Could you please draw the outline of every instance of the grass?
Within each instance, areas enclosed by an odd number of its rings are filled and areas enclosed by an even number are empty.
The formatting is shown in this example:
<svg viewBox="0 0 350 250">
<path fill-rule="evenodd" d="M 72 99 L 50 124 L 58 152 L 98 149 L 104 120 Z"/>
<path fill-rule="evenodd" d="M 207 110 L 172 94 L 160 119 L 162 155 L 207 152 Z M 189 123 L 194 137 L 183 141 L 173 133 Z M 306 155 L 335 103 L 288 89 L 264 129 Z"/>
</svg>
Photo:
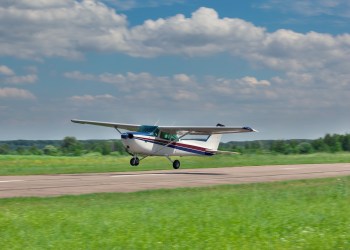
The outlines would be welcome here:
<svg viewBox="0 0 350 250">
<path fill-rule="evenodd" d="M 229 185 L 201 188 L 148 191 L 126 194 L 117 193 L 111 194 L 99 194 L 50 198 L 22 198 L 0 199 L 0 249 L 205 249 L 350 249 L 350 177 L 243 185 Z"/>
<path fill-rule="evenodd" d="M 163 157 L 150 157 L 141 162 L 138 167 L 131 167 L 129 164 L 130 157 L 101 156 L 95 155 L 74 157 L 33 156 L 0 155 L 0 175 L 17 175 L 40 174 L 78 173 L 107 172 L 135 171 L 148 170 L 172 169 L 171 164 L 168 160 Z M 211 157 L 185 157 L 181 158 L 181 168 L 209 168 L 235 166 L 246 166 L 297 164 L 332 163 L 350 162 L 350 153 L 339 153 L 335 154 L 327 153 L 316 153 L 318 154 L 298 155 L 247 154 L 237 155 L 223 155 Z"/>
</svg>

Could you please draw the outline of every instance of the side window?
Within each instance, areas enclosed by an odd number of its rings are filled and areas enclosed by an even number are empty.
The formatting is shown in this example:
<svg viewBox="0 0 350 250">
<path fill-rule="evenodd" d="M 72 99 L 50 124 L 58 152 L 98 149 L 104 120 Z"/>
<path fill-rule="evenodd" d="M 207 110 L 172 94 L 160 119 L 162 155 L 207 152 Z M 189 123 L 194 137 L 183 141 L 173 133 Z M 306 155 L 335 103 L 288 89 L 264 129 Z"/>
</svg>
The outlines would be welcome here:
<svg viewBox="0 0 350 250">
<path fill-rule="evenodd" d="M 168 140 L 168 134 L 164 132 L 161 132 L 160 134 L 160 138 Z"/>
<path fill-rule="evenodd" d="M 173 141 L 177 140 L 177 135 L 173 134 L 170 134 L 165 132 L 161 132 L 160 134 L 160 138 L 167 140 L 169 140 Z"/>
<path fill-rule="evenodd" d="M 170 140 L 175 141 L 178 139 L 177 135 L 173 134 L 171 134 L 171 136 Z"/>
</svg>

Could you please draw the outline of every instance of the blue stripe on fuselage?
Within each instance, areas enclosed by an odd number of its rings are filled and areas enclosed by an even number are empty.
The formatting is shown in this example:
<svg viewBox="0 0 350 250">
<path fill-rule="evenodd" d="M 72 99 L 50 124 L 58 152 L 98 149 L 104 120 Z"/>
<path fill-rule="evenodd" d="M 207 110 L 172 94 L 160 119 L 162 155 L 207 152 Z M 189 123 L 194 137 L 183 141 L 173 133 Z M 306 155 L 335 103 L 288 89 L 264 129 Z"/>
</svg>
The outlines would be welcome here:
<svg viewBox="0 0 350 250">
<path fill-rule="evenodd" d="M 173 144 L 166 145 L 171 142 L 168 141 L 164 142 L 158 141 L 154 139 L 147 138 L 141 137 L 136 137 L 134 138 L 142 141 L 149 142 L 159 145 L 163 146 L 167 145 L 167 147 L 181 150 L 187 152 L 194 153 L 200 155 L 204 155 L 211 156 L 215 155 L 213 153 L 204 151 L 198 150 L 183 146 L 176 145 L 176 142 Z"/>
</svg>

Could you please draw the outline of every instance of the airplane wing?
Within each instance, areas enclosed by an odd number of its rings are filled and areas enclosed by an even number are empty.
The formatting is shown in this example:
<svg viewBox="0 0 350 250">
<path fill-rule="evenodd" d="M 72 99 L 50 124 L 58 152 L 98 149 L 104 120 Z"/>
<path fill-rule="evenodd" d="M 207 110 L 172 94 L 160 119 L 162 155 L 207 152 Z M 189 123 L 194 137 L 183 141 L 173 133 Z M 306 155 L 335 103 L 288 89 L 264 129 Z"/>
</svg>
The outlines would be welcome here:
<svg viewBox="0 0 350 250">
<path fill-rule="evenodd" d="M 206 152 L 210 152 L 214 154 L 220 154 L 227 155 L 240 154 L 239 152 L 229 151 L 225 151 L 215 150 L 211 151 L 207 150 Z"/>
<path fill-rule="evenodd" d="M 86 124 L 101 126 L 110 127 L 119 129 L 123 129 L 131 131 L 137 131 L 138 129 L 141 125 L 130 124 L 118 123 L 106 122 L 94 121 L 82 120 L 72 119 L 74 120 L 70 120 L 75 123 Z"/>
<path fill-rule="evenodd" d="M 218 134 L 222 134 L 237 133 L 252 132 L 256 132 L 258 131 L 249 127 L 245 127 L 219 126 L 159 126 L 160 130 L 168 133 L 177 134 L 181 133 L 180 134 L 184 133 L 192 135 L 197 135 Z"/>
<path fill-rule="evenodd" d="M 220 134 L 238 133 L 251 132 L 258 132 L 250 127 L 243 127 L 221 126 L 157 126 L 161 131 L 173 134 L 182 134 L 197 135 Z M 110 127 L 119 129 L 123 129 L 131 131 L 137 131 L 141 125 L 129 124 L 120 123 L 104 122 L 96 121 L 80 120 L 74 119 L 70 121 L 75 123 L 86 124 L 101 126 Z"/>
</svg>

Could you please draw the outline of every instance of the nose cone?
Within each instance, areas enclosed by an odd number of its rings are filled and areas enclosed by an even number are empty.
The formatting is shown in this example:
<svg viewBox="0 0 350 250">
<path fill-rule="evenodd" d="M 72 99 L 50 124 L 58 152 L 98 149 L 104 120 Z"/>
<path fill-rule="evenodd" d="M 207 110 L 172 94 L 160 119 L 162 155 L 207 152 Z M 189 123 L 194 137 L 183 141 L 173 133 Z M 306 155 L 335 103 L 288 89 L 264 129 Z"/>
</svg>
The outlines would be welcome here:
<svg viewBox="0 0 350 250">
<path fill-rule="evenodd" d="M 140 154 L 149 152 L 147 150 L 146 143 L 148 146 L 147 142 L 143 141 L 137 133 L 137 131 L 135 134 L 131 132 L 128 132 L 121 134 L 121 140 L 124 146 L 129 153 L 134 154 Z"/>
<path fill-rule="evenodd" d="M 130 139 L 134 137 L 133 136 L 131 133 L 122 133 L 121 135 L 122 143 L 126 149 L 128 151 L 133 140 Z"/>
</svg>

